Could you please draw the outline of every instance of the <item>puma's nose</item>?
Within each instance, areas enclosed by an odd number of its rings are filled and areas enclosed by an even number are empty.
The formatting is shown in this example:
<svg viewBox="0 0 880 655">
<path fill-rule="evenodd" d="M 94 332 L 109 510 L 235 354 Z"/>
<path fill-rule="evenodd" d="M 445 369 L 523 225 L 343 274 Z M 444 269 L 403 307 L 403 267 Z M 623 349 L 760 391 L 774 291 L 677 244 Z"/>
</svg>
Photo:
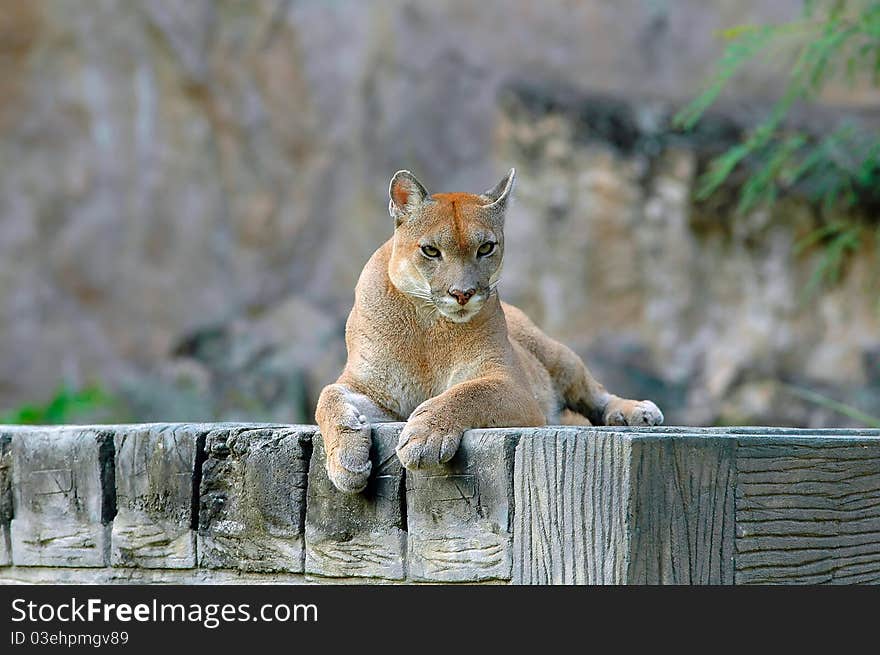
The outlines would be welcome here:
<svg viewBox="0 0 880 655">
<path fill-rule="evenodd" d="M 467 304 L 470 299 L 476 292 L 476 290 L 472 288 L 463 291 L 455 288 L 449 288 L 449 294 L 456 298 L 459 305 L 463 306 Z"/>
</svg>

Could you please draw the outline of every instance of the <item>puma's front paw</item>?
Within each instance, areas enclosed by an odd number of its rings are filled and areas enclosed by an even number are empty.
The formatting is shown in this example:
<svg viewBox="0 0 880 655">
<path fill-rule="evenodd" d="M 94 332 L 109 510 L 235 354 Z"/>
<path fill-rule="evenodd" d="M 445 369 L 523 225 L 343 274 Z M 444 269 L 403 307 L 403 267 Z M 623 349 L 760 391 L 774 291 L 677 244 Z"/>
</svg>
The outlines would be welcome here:
<svg viewBox="0 0 880 655">
<path fill-rule="evenodd" d="M 459 446 L 462 435 L 462 431 L 454 429 L 440 421 L 433 420 L 429 412 L 418 413 L 418 409 L 410 418 L 401 433 L 396 450 L 398 457 L 405 468 L 411 470 L 433 468 L 447 462 L 453 457 Z"/>
<path fill-rule="evenodd" d="M 337 489 L 346 493 L 359 493 L 367 486 L 372 466 L 369 456 L 371 443 L 371 426 L 364 416 L 353 416 L 344 424 L 333 426 L 334 438 L 329 439 L 325 437 L 324 442 L 327 447 L 326 458 L 326 467 L 329 478 Z"/>
<path fill-rule="evenodd" d="M 653 426 L 663 424 L 664 417 L 658 406 L 649 400 L 637 401 L 620 398 L 614 398 L 605 409 L 603 424 L 611 426 Z"/>
</svg>

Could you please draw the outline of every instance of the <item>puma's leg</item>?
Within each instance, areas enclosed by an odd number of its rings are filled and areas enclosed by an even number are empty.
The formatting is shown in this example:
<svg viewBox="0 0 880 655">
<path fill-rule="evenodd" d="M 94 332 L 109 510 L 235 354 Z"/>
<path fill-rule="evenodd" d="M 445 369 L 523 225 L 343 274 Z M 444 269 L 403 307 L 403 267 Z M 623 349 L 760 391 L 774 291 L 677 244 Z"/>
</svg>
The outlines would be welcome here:
<svg viewBox="0 0 880 655">
<path fill-rule="evenodd" d="M 664 416 L 656 404 L 648 400 L 639 401 L 621 398 L 617 396 L 613 396 L 606 409 L 604 415 L 604 424 L 614 426 L 620 425 L 635 426 L 651 426 L 663 424 Z"/>
<path fill-rule="evenodd" d="M 339 490 L 349 493 L 358 493 L 366 487 L 371 469 L 369 456 L 371 444 L 371 422 L 395 420 L 366 395 L 354 391 L 343 382 L 329 385 L 323 389 L 317 404 L 316 417 L 324 443 L 328 476 Z"/>
<path fill-rule="evenodd" d="M 590 426 L 593 424 L 584 416 L 565 407 L 560 414 L 559 419 L 559 424 L 569 426 Z"/>
<path fill-rule="evenodd" d="M 504 304 L 504 310 L 507 318 L 509 334 L 545 366 L 563 403 L 564 408 L 585 416 L 593 425 L 620 425 L 649 426 L 661 424 L 664 419 L 663 414 L 653 402 L 624 399 L 609 393 L 592 375 L 580 357 L 571 349 L 546 335 L 518 308 Z"/>
<path fill-rule="evenodd" d="M 529 391 L 507 376 L 497 375 L 478 378 L 457 384 L 435 397 L 429 399 L 417 407 L 410 416 L 399 438 L 397 453 L 402 464 L 409 470 L 436 467 L 450 460 L 458 449 L 464 431 L 472 428 L 530 426 L 539 426 L 545 424 L 545 418 Z"/>
<path fill-rule="evenodd" d="M 558 354 L 556 369 L 551 374 L 562 397 L 565 407 L 585 416 L 595 425 L 611 425 L 652 426 L 662 424 L 664 417 L 659 408 L 649 400 L 635 400 L 625 399 L 610 393 L 595 379 L 578 355 L 566 347 L 559 344 L 560 350 Z"/>
</svg>

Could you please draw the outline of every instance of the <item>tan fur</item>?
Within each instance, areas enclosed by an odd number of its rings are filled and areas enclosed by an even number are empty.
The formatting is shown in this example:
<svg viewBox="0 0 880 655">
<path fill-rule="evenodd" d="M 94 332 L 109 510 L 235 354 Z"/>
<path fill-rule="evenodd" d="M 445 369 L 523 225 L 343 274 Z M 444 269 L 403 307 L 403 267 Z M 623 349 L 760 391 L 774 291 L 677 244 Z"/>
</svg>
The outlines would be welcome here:
<svg viewBox="0 0 880 655">
<path fill-rule="evenodd" d="M 434 467 L 450 460 L 457 449 L 463 432 L 472 428 L 576 424 L 653 425 L 663 422 L 662 412 L 651 402 L 622 399 L 607 392 L 573 351 L 542 333 L 520 309 L 501 302 L 495 289 L 502 268 L 504 210 L 513 182 L 513 170 L 493 189 L 482 194 L 438 194 L 429 197 L 420 183 L 406 171 L 394 175 L 390 190 L 390 211 L 397 221 L 394 236 L 376 251 L 364 268 L 355 291 L 355 303 L 346 325 L 347 365 L 336 383 L 323 389 L 315 414 L 326 445 L 328 474 L 342 491 L 357 492 L 365 487 L 370 471 L 369 459 L 371 423 L 385 421 L 406 421 L 396 452 L 407 469 Z M 497 243 L 489 256 L 478 256 L 478 248 L 488 243 Z M 433 254 L 435 246 L 440 257 L 426 256 L 423 245 Z"/>
</svg>

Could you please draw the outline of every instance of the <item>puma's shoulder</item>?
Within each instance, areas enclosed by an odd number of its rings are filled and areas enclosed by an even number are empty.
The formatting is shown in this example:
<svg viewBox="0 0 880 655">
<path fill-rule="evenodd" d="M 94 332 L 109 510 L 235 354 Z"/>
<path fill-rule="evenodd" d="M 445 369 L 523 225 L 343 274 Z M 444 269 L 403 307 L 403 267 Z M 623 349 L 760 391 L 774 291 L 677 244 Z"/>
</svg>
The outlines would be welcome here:
<svg viewBox="0 0 880 655">
<path fill-rule="evenodd" d="M 509 338 L 518 342 L 524 346 L 530 351 L 534 352 L 538 342 L 549 338 L 535 324 L 524 311 L 517 307 L 508 303 L 502 302 L 501 306 L 504 313 Z"/>
</svg>

